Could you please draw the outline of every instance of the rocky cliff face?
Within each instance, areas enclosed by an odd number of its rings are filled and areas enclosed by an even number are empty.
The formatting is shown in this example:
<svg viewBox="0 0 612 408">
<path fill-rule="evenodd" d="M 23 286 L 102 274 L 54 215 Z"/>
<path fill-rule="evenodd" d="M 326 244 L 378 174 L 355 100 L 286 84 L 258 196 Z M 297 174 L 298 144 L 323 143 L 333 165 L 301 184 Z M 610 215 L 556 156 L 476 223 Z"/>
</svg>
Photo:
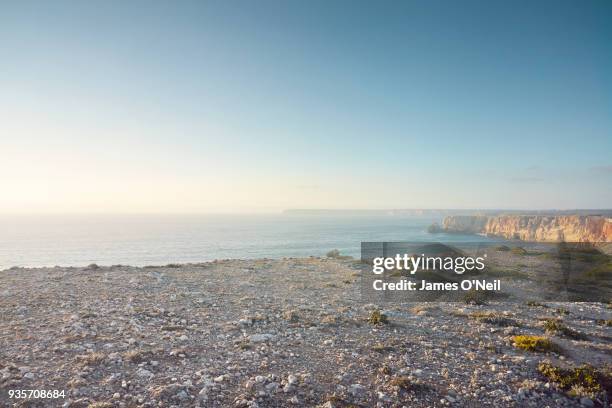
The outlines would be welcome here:
<svg viewBox="0 0 612 408">
<path fill-rule="evenodd" d="M 468 233 L 472 234 L 483 233 L 488 221 L 490 217 L 478 215 L 473 216 L 463 215 L 459 215 L 457 216 L 448 216 L 444 218 L 443 225 L 443 230 L 447 232 L 458 233 Z"/>
<path fill-rule="evenodd" d="M 582 216 L 578 215 L 560 216 L 535 216 L 508 215 L 504 216 L 449 216 L 444 219 L 443 229 L 448 232 L 481 233 L 504 237 L 510 239 L 518 239 L 527 241 L 552 242 L 564 241 L 569 242 L 612 242 L 612 218 L 601 216 Z"/>
</svg>

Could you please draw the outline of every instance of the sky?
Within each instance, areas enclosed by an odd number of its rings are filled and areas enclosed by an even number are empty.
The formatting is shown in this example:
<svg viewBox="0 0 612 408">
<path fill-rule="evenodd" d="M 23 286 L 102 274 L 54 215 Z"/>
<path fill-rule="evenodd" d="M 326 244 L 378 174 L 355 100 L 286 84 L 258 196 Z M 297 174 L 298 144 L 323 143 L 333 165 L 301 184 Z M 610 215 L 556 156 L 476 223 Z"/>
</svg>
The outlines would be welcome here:
<svg viewBox="0 0 612 408">
<path fill-rule="evenodd" d="M 0 8 L 0 213 L 126 212 L 130 213 L 273 212 L 288 208 L 480 208 L 533 209 L 612 208 L 612 3 L 608 1 L 380 1 L 281 1 L 53 1 L 4 1 Z"/>
</svg>

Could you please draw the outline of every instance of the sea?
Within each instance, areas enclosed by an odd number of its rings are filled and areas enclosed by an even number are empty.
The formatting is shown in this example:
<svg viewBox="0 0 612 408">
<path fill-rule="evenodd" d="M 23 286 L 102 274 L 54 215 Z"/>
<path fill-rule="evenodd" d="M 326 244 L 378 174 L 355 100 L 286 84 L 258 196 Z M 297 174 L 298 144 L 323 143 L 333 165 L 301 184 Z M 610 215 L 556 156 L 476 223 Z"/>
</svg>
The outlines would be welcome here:
<svg viewBox="0 0 612 408">
<path fill-rule="evenodd" d="M 66 215 L 22 215 L 0 216 L 0 271 L 14 266 L 27 267 L 58 266 L 113 265 L 119 264 L 136 266 L 161 265 L 172 263 L 193 263 L 232 258 L 244 259 L 323 256 L 332 249 L 338 249 L 342 255 L 360 257 L 361 241 L 460 242 L 475 242 L 489 239 L 483 236 L 456 234 L 429 234 L 426 229 L 434 222 L 441 223 L 443 217 L 425 216 L 372 215 L 304 215 L 283 213 L 260 215 Z"/>
</svg>

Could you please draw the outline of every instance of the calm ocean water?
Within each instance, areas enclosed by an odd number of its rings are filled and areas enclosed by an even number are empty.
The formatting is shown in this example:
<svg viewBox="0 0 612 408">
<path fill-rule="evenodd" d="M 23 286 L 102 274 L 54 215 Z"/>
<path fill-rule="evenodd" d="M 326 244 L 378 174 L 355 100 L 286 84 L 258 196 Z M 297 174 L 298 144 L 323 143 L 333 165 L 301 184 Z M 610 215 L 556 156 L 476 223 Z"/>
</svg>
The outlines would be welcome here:
<svg viewBox="0 0 612 408">
<path fill-rule="evenodd" d="M 467 235 L 430 234 L 425 230 L 433 221 L 440 222 L 440 218 L 408 216 L 340 216 L 282 215 L 156 215 L 38 216 L 0 216 L 0 270 L 14 266 L 79 266 L 95 263 L 102 265 L 123 264 L 138 266 L 193 262 L 227 258 L 275 258 L 286 257 L 319 256 L 336 247 L 343 254 L 359 257 L 361 241 L 435 241 L 458 242 L 482 241 L 483 237 Z"/>
</svg>

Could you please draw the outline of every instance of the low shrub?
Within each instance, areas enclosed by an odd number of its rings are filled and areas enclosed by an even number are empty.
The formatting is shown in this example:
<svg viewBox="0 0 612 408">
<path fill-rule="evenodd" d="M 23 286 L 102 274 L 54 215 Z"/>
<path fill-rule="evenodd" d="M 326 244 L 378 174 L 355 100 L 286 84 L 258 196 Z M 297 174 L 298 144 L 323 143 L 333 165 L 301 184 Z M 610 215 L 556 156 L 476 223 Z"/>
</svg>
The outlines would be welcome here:
<svg viewBox="0 0 612 408">
<path fill-rule="evenodd" d="M 571 368 L 563 368 L 552 365 L 550 362 L 543 362 L 538 365 L 538 371 L 552 382 L 556 383 L 561 388 L 573 396 L 586 396 L 592 398 L 604 390 L 609 387 L 611 380 L 609 373 L 596 369 L 589 365 Z"/>
<path fill-rule="evenodd" d="M 329 258 L 339 258 L 340 256 L 340 252 L 338 249 L 334 249 L 327 252 L 326 256 Z"/>
<path fill-rule="evenodd" d="M 489 312 L 479 312 L 469 315 L 471 318 L 483 323 L 491 324 L 504 327 L 509 326 L 518 326 L 518 323 L 514 320 L 500 314 Z"/>
<path fill-rule="evenodd" d="M 373 325 L 388 324 L 388 317 L 377 309 L 371 312 L 368 318 L 368 323 L 372 324 Z"/>
<path fill-rule="evenodd" d="M 546 319 L 544 322 L 544 328 L 547 334 L 555 335 L 559 335 L 571 338 L 577 340 L 584 340 L 587 338 L 585 334 L 574 330 L 566 326 L 558 320 L 554 319 Z"/>
<path fill-rule="evenodd" d="M 559 347 L 548 338 L 541 336 L 523 335 L 519 335 L 512 338 L 515 347 L 523 350 L 535 352 L 559 352 Z"/>
</svg>

